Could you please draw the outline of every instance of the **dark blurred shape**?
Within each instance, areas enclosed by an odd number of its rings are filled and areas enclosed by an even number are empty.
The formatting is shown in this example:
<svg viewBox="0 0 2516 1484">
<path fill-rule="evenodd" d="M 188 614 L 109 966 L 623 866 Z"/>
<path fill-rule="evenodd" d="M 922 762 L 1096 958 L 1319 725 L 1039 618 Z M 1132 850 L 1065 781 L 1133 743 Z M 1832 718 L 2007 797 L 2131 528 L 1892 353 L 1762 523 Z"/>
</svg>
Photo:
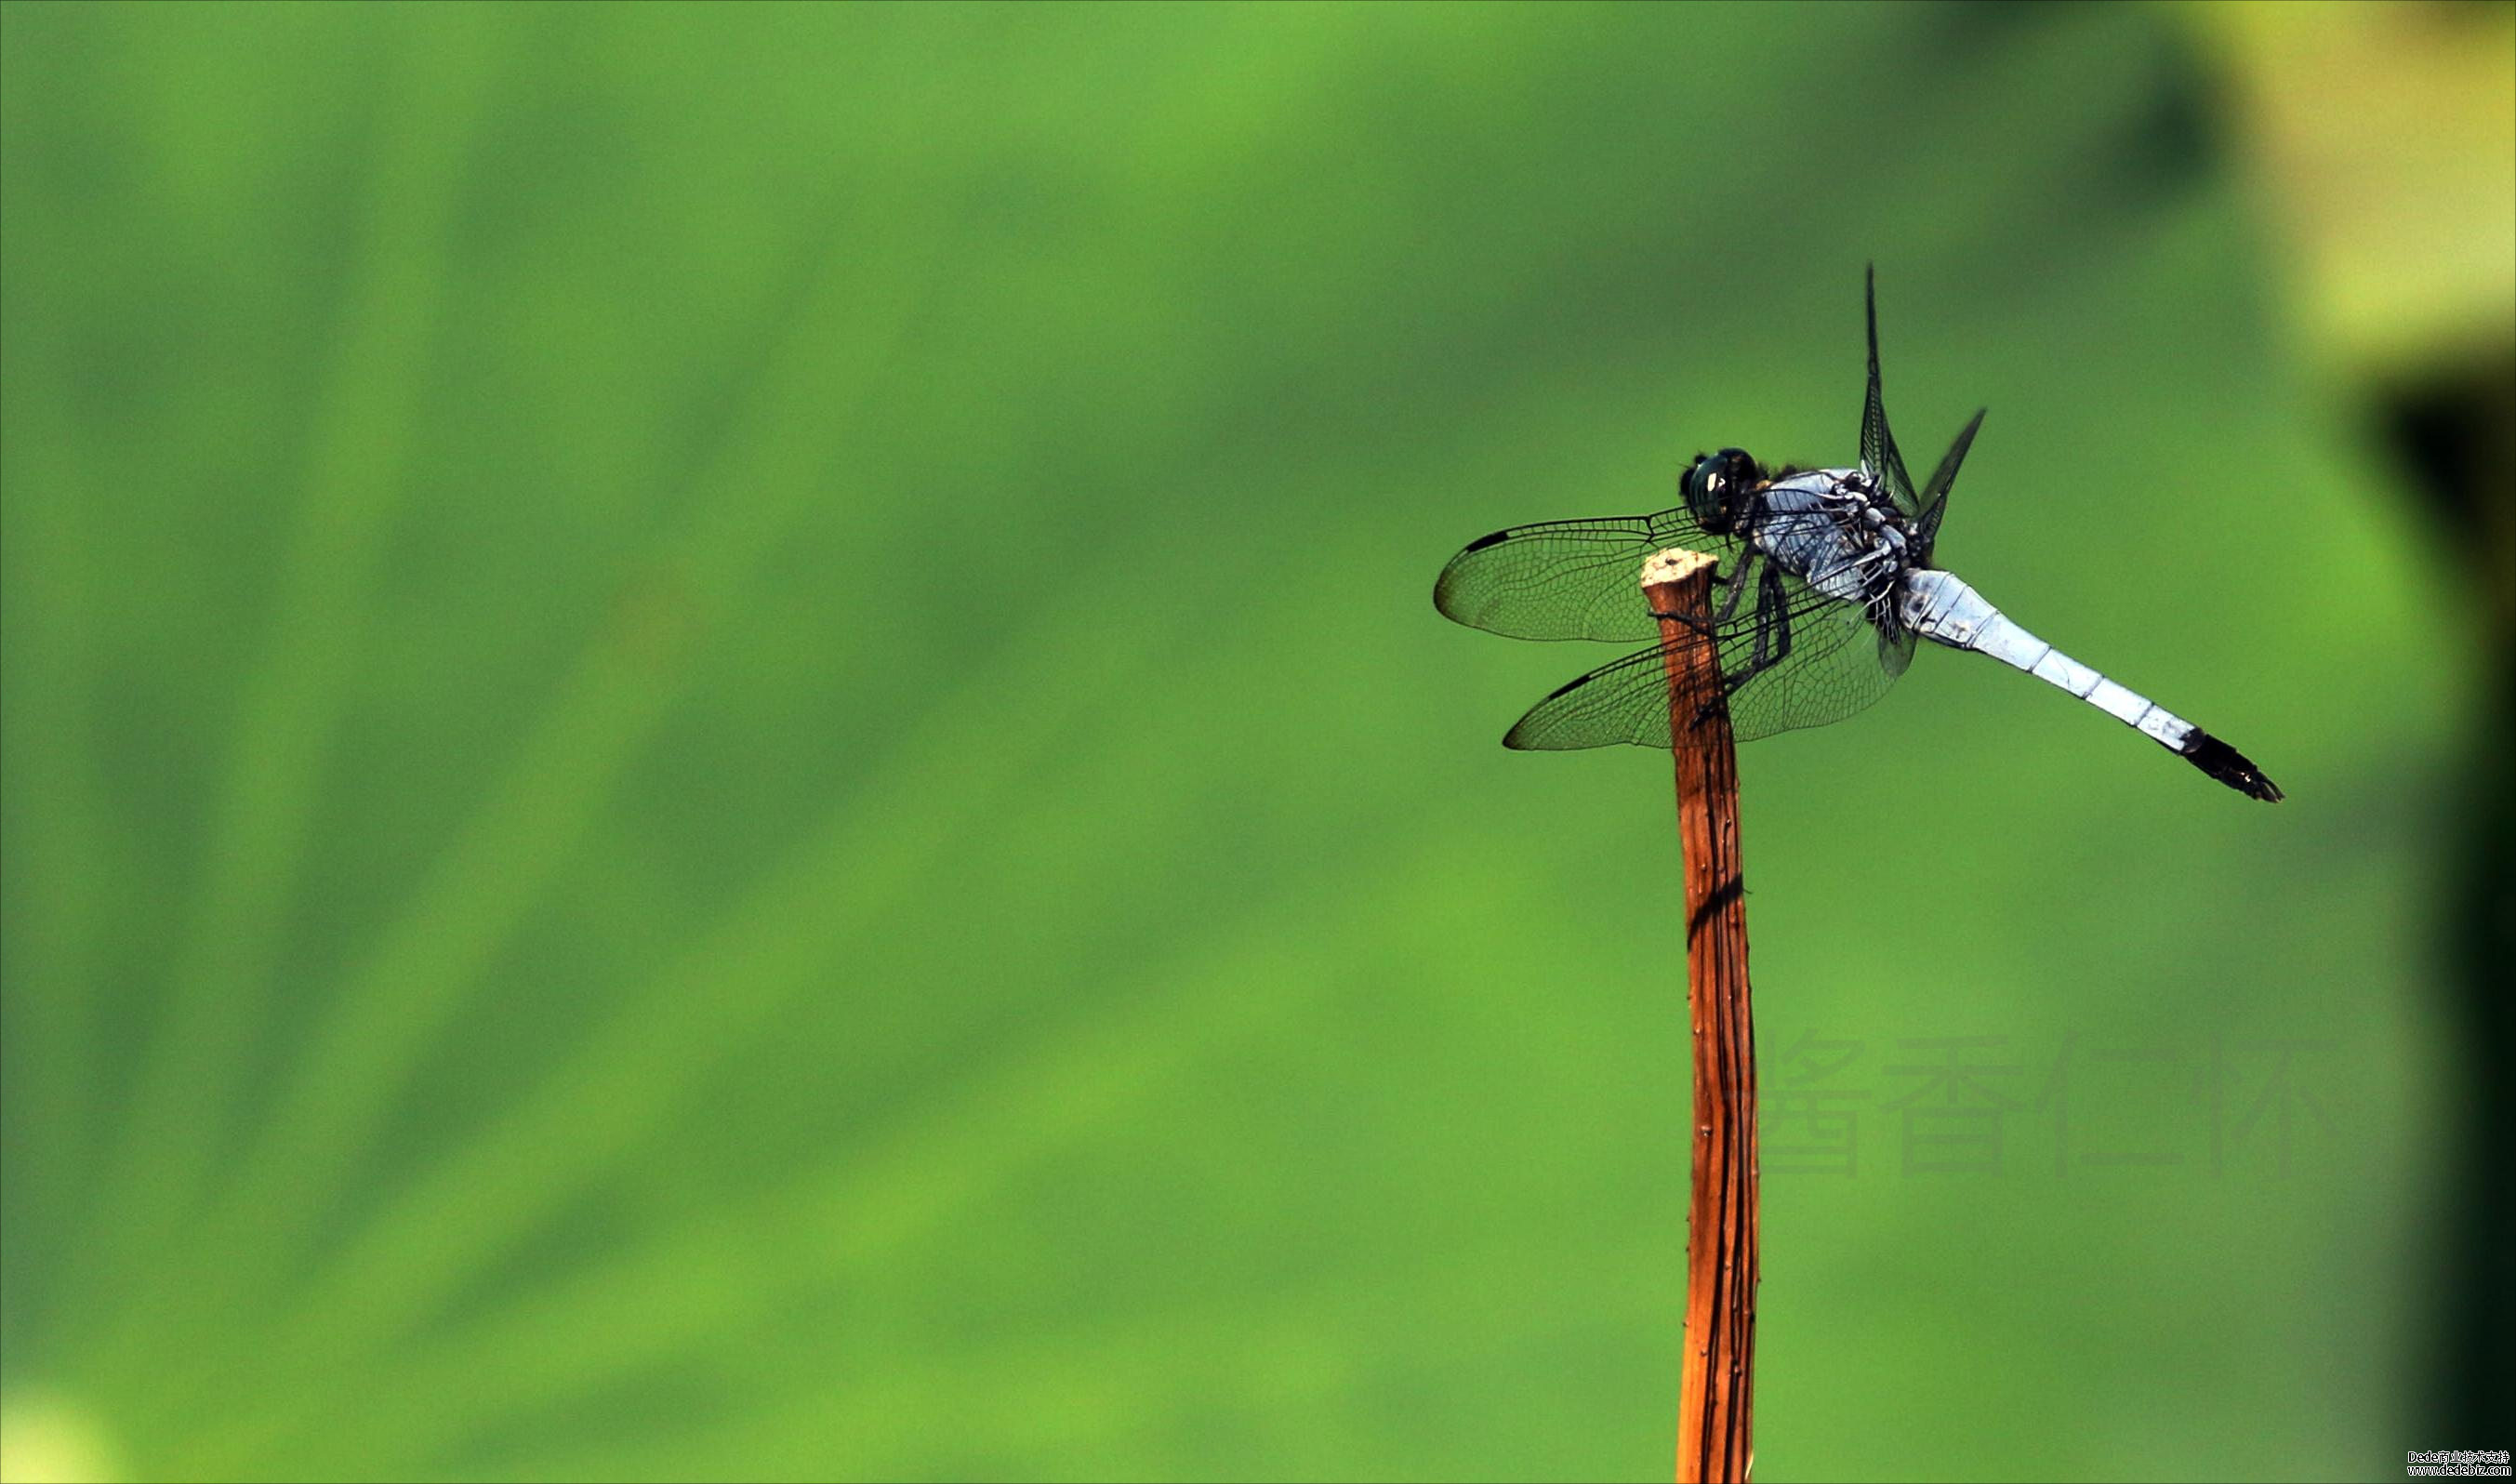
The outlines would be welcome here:
<svg viewBox="0 0 2516 1484">
<path fill-rule="evenodd" d="M 2382 396 L 2382 415 L 2389 442 L 2409 465 L 2443 530 L 2453 533 L 2453 555 L 2466 563 L 2490 618 L 2490 631 L 2501 645 L 2516 631 L 2516 498 L 2511 498 L 2511 483 L 2516 481 L 2516 356 L 2433 370 Z"/>
<path fill-rule="evenodd" d="M 2466 1111 L 2450 1167 L 2460 1208 L 2450 1230 L 2441 1292 L 2445 1302 L 2438 1366 L 2427 1406 L 2441 1437 L 2506 1437 L 2516 1415 L 2516 1368 L 2509 1364 L 2509 1335 L 2516 1332 L 2516 1268 L 2506 1237 L 2516 1213 L 2506 1151 L 2516 1130 L 2516 1105 L 2505 1071 L 2516 1058 L 2516 1021 L 2506 989 L 2506 968 L 2516 960 L 2516 791 L 2505 752 L 2516 727 L 2516 700 L 2504 685 L 2492 688 L 2477 722 L 2462 779 L 2451 792 L 2458 819 L 2445 833 L 2456 856 L 2446 878 L 2460 884 L 2442 924 L 2462 1031 L 2459 1101 Z M 2382 412 L 2389 440 L 2414 475 L 2446 552 L 2462 562 L 2489 628 L 2484 643 L 2490 669 L 2504 675 L 2516 627 L 2516 358 L 2434 374 L 2384 399 Z"/>
<path fill-rule="evenodd" d="M 2410 474 L 2445 563 L 2469 588 L 2454 622 L 2479 630 L 2484 674 L 2506 674 L 2516 626 L 2516 244 L 2509 232 L 2516 205 L 2516 5 L 2430 4 L 2194 8 L 2184 14 L 2233 83 L 2234 141 L 2263 186 L 2288 240 L 2300 326 L 2343 387 L 2360 393 Z M 2515 1212 L 2505 1150 L 2516 1121 L 2505 1079 L 2516 1045 L 2503 980 L 2516 941 L 2510 887 L 2516 809 L 2505 753 L 2516 711 L 2502 683 L 2481 701 L 2460 776 L 2446 781 L 2437 925 L 2460 1059 L 2443 1166 L 2452 1202 L 2435 1286 L 2435 1373 L 2421 1379 L 2411 1405 L 2438 1436 L 2507 1437 L 2516 1380 L 2507 1359 L 2516 1290 L 2505 1235 Z"/>
</svg>

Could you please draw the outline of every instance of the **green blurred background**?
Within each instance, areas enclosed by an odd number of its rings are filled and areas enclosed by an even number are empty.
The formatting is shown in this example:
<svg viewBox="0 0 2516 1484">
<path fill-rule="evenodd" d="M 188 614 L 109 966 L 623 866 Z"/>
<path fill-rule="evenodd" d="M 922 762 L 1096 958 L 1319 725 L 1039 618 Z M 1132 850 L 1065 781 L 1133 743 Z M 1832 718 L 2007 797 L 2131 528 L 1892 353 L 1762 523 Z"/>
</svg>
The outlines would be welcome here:
<svg viewBox="0 0 2516 1484">
<path fill-rule="evenodd" d="M 1645 752 L 1509 755 L 1495 742 L 1525 704 L 1612 651 L 1506 644 L 1440 621 L 1428 587 L 1458 544 L 1503 523 L 1657 508 L 1700 448 L 1846 462 L 1859 419 L 1861 266 L 1877 262 L 1890 407 L 1916 463 L 1990 403 L 1940 554 L 2027 624 L 2235 741 L 2289 791 L 2256 807 L 2021 676 L 1938 652 L 1856 722 L 1755 744 L 1743 760 L 1768 1140 L 1757 1430 L 1760 1478 L 2397 1478 L 2406 1448 L 2507 1446 L 2455 1433 L 2453 1316 L 2471 1312 L 2469 1018 L 2455 965 L 2474 787 L 2504 774 L 2476 699 L 2503 656 L 2505 471 L 2440 503 L 2394 433 L 2429 387 L 2495 386 L 2516 301 L 2507 6 L 2212 14 L 2160 8 L 133 8 L 10 3 L 0 15 L 5 501 L 5 1181 L 0 1401 L 10 1477 L 1663 1478 L 1671 1457 L 1685 1227 L 1687 1056 L 1668 765 Z"/>
</svg>

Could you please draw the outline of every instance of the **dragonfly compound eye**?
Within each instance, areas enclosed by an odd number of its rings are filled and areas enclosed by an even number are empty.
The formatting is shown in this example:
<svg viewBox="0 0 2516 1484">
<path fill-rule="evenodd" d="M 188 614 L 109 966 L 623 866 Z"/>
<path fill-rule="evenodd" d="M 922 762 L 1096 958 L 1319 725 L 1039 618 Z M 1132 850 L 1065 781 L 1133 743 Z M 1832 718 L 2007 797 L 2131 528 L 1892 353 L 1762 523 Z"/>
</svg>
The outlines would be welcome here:
<svg viewBox="0 0 2516 1484">
<path fill-rule="evenodd" d="M 1753 480 L 1753 463 L 1742 451 L 1733 448 L 1698 458 L 1685 480 L 1684 490 L 1690 512 L 1707 532 L 1717 534 L 1728 532 L 1734 523 L 1738 493 Z"/>
</svg>

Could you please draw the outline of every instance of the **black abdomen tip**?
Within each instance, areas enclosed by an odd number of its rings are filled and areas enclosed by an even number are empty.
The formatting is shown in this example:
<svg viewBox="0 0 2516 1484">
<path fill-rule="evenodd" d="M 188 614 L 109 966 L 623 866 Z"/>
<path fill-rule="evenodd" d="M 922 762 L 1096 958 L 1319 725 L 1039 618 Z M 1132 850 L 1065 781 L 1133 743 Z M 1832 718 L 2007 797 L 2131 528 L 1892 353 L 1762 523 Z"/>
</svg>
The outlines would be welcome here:
<svg viewBox="0 0 2516 1484">
<path fill-rule="evenodd" d="M 2249 759 L 2202 730 L 2196 728 L 2187 739 L 2179 753 L 2208 776 L 2253 798 L 2276 803 L 2284 798 L 2283 791 Z"/>
</svg>

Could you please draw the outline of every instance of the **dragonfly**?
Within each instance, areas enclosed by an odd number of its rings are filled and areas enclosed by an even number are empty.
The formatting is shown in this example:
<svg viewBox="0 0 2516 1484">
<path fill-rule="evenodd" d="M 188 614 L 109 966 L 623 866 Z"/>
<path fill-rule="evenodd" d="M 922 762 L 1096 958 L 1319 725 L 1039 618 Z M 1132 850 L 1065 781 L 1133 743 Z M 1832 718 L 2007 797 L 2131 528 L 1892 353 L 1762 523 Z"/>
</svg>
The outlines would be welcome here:
<svg viewBox="0 0 2516 1484">
<path fill-rule="evenodd" d="M 1681 479 L 1682 504 L 1654 514 L 1557 521 L 1507 528 L 1471 542 L 1446 565 L 1434 590 L 1437 611 L 1455 621 L 1511 637 L 1539 640 L 1659 640 L 1561 686 L 1525 714 L 1503 740 L 1509 748 L 1554 750 L 1630 743 L 1658 748 L 1704 743 L 1715 711 L 1726 708 L 1737 741 L 1838 722 L 1875 702 L 1906 670 L 1920 640 L 1986 655 L 2055 686 L 2141 733 L 2217 781 L 2256 800 L 2279 801 L 2284 793 L 2252 761 L 2203 729 L 2063 653 L 2016 623 L 1962 579 L 1931 562 L 1950 491 L 1986 413 L 1975 413 L 1919 490 L 1912 486 L 1883 409 L 1873 270 L 1865 283 L 1868 356 L 1858 467 L 1768 467 L 1735 446 L 1696 457 Z M 1645 558 L 1674 546 L 1715 557 L 1709 612 L 1698 615 L 1656 615 L 1642 602 L 1637 578 Z M 1708 632 L 1718 663 L 1685 667 L 1698 694 L 1672 699 L 1664 650 Z"/>
</svg>

